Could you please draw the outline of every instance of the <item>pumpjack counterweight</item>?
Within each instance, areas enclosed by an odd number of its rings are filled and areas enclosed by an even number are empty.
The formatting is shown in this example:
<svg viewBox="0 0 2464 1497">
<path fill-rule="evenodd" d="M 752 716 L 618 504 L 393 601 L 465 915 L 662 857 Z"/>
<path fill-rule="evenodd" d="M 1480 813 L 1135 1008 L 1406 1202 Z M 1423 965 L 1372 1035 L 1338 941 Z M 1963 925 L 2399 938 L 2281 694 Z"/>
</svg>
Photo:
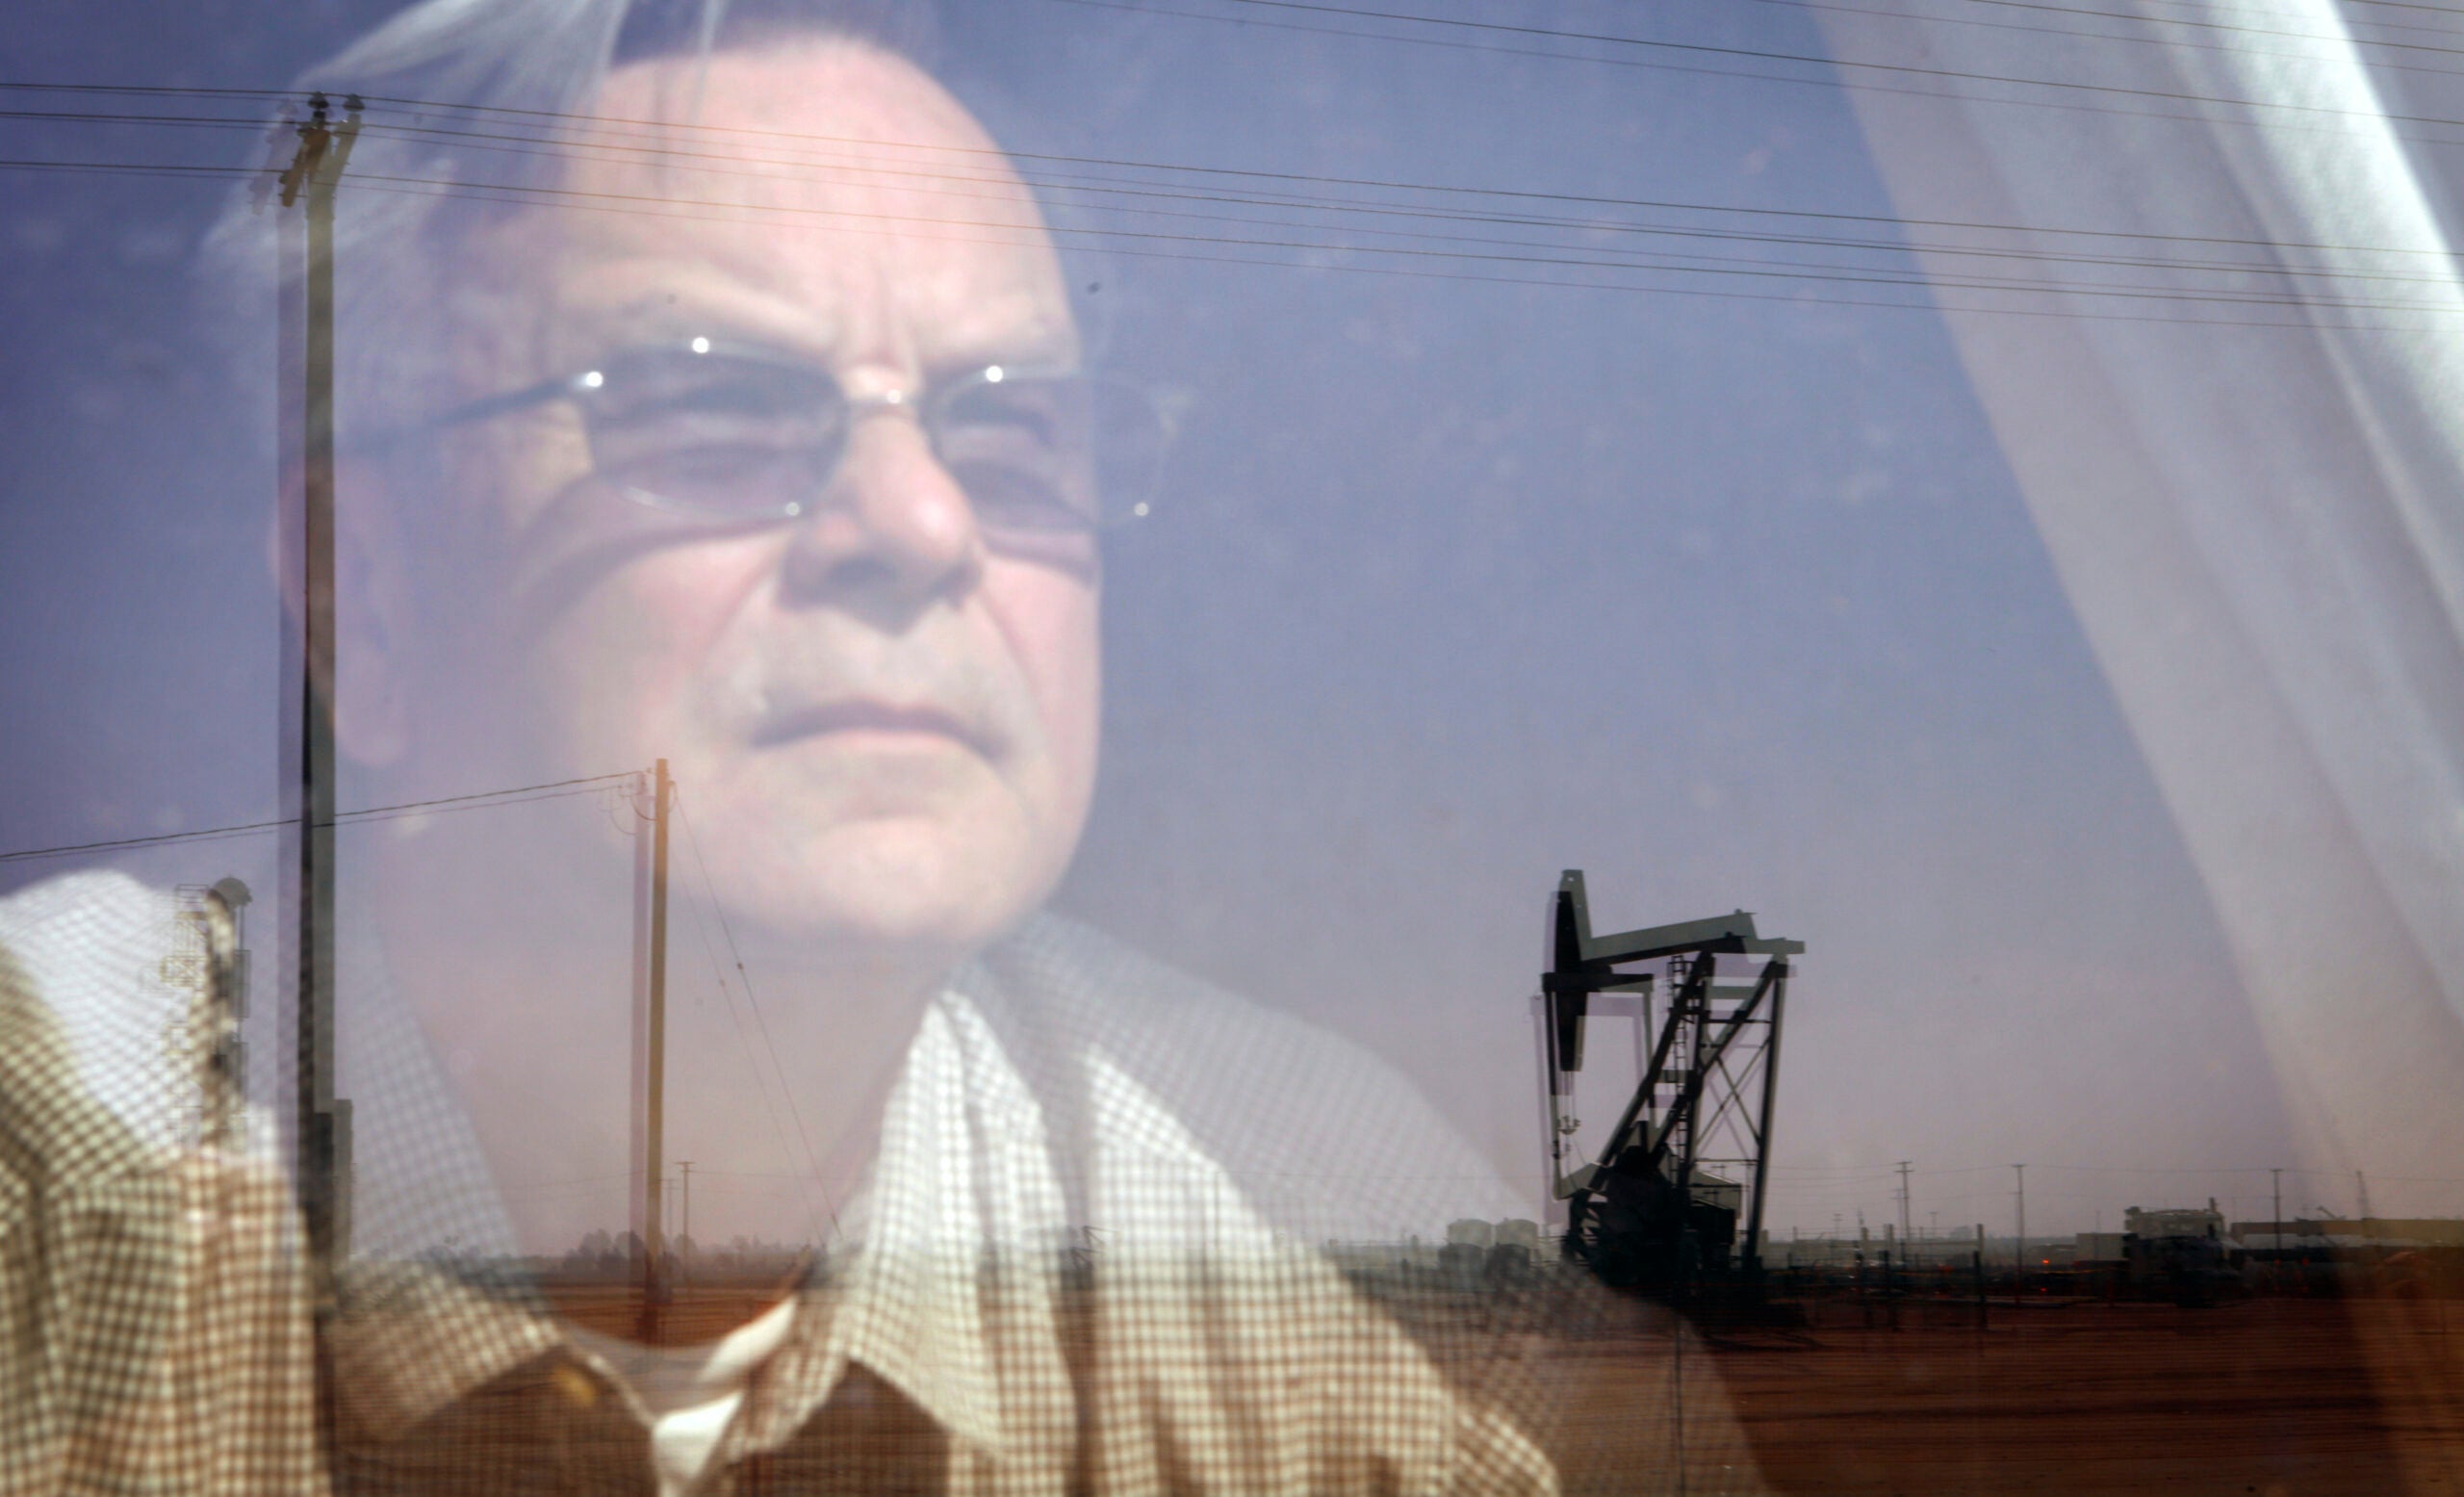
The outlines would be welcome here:
<svg viewBox="0 0 2464 1497">
<path fill-rule="evenodd" d="M 1747 912 L 1603 936 L 1592 935 L 1582 872 L 1567 870 L 1553 902 L 1550 967 L 1542 975 L 1542 1043 L 1547 1071 L 1552 1183 L 1566 1207 L 1564 1252 L 1608 1283 L 1676 1300 L 1717 1284 L 1756 1294 L 1782 1026 L 1791 958 L 1804 952 L 1802 942 L 1760 937 Z M 1592 1160 L 1573 1160 L 1572 1077 L 1582 1070 L 1585 1033 L 1597 994 L 1629 993 L 1649 1046 L 1634 1094 Z"/>
</svg>

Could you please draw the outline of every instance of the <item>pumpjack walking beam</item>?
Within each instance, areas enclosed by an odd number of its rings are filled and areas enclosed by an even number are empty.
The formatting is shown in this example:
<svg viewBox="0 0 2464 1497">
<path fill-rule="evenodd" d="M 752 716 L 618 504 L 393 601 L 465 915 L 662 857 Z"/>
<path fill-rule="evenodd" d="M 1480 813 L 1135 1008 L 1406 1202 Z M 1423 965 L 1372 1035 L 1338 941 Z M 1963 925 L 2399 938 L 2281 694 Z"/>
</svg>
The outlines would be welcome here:
<svg viewBox="0 0 2464 1497">
<path fill-rule="evenodd" d="M 1551 964 L 1542 980 L 1553 1190 L 1567 1205 L 1567 1250 L 1608 1278 L 1681 1290 L 1698 1243 L 1697 1172 L 1713 1130 L 1732 1117 L 1751 1149 L 1742 1267 L 1749 1283 L 1759 1278 L 1759 1244 L 1776 1088 L 1778 1043 L 1791 957 L 1804 951 L 1803 942 L 1760 937 L 1748 913 L 1602 936 L 1592 934 L 1582 873 L 1570 869 L 1562 875 L 1553 907 Z M 1637 1087 L 1593 1163 L 1567 1166 L 1568 1144 L 1579 1123 L 1570 1117 L 1572 1076 L 1582 1068 L 1584 1032 L 1594 995 L 1617 991 L 1641 994 L 1644 1022 L 1651 1023 L 1651 994 L 1663 976 L 1672 990 Z M 1747 993 L 1718 983 L 1722 957 L 1766 958 Z M 1661 973 L 1626 969 L 1646 962 L 1667 964 Z M 1718 1217 L 1724 1237 L 1736 1225 L 1732 1214 Z M 1758 1048 L 1742 1038 L 1759 1026 Z"/>
</svg>

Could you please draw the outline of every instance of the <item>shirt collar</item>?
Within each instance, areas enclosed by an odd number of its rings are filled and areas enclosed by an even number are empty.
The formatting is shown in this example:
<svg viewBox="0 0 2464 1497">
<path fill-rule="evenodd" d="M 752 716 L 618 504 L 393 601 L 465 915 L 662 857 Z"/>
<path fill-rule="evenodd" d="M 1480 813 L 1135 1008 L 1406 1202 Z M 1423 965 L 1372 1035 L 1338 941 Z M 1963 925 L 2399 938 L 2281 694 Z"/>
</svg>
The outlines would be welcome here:
<svg viewBox="0 0 2464 1497">
<path fill-rule="evenodd" d="M 871 1185 L 850 1214 L 860 1244 L 827 1285 L 807 1289 L 785 1342 L 757 1376 L 720 1458 L 772 1449 L 787 1441 L 834 1393 L 850 1364 L 860 1364 L 913 1401 L 960 1444 L 996 1461 L 1065 1446 L 1074 1416 L 1066 1369 L 1060 1359 L 1055 1289 L 1066 1221 L 1040 1106 L 975 1003 L 948 991 L 928 1007 L 886 1103 Z M 480 1386 L 546 1355 L 565 1355 L 613 1382 L 605 1368 L 565 1337 L 532 1286 L 482 1271 L 481 1259 L 430 1252 L 425 1259 L 353 1260 L 346 1277 L 333 1362 L 342 1406 L 355 1433 L 379 1440 L 398 1437 Z"/>
<path fill-rule="evenodd" d="M 777 1391 L 750 1406 L 731 1442 L 752 1451 L 783 1443 L 827 1400 L 850 1362 L 860 1364 L 918 1405 L 961 1445 L 1000 1460 L 1044 1447 L 1074 1419 L 1067 1374 L 1059 1356 L 1056 1282 L 1065 1218 L 1041 1108 L 976 1005 L 956 992 L 945 992 L 925 1013 L 883 1118 L 881 1148 L 870 1188 L 853 1209 L 860 1240 L 828 1315 L 807 1315 L 762 1381 Z"/>
</svg>

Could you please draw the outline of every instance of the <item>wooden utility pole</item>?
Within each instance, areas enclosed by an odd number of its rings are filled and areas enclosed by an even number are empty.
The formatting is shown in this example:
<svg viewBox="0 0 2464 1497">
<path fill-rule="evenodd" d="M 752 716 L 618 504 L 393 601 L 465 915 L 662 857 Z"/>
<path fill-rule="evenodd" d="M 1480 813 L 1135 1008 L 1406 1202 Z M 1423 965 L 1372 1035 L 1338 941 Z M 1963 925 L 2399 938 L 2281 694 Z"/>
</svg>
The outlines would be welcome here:
<svg viewBox="0 0 2464 1497">
<path fill-rule="evenodd" d="M 1974 1252 L 1972 1255 L 1978 1329 L 1981 1332 L 1987 1329 L 1987 1293 L 1984 1261 L 1986 1239 L 1985 1224 L 1976 1224 Z"/>
<path fill-rule="evenodd" d="M 297 1177 L 314 1295 L 321 1308 L 331 1306 L 333 1267 L 348 1252 L 349 1104 L 334 1097 L 335 756 L 332 711 L 336 676 L 333 227 L 336 190 L 360 128 L 362 102 L 355 94 L 346 101 L 346 119 L 338 127 L 330 124 L 328 100 L 321 93 L 311 100 L 311 118 L 298 126 L 297 153 L 279 178 L 283 207 L 304 206 L 307 238 L 303 377 L 301 658 L 298 827 L 295 1149 Z"/>
<path fill-rule="evenodd" d="M 679 1163 L 681 1187 L 681 1220 L 680 1233 L 680 1252 L 684 1245 L 692 1243 L 690 1179 L 693 1162 L 681 1159 Z"/>
<path fill-rule="evenodd" d="M 658 1343 L 661 1304 L 665 1295 L 662 1231 L 664 1044 L 670 814 L 674 789 L 666 759 L 655 761 L 654 775 L 648 977 L 648 1056 L 645 1105 L 644 1180 L 646 1207 L 642 1229 L 644 1255 L 639 1339 L 648 1344 Z"/>
<path fill-rule="evenodd" d="M 2014 1165 L 2016 1183 L 2016 1229 L 2017 1235 L 2015 1252 L 2015 1304 L 2017 1303 L 2024 1286 L 2027 1239 L 2025 1217 L 2024 1177 L 2024 1163 Z"/>
<path fill-rule="evenodd" d="M 1900 1178 L 1899 1194 L 1900 1198 L 1900 1230 L 1903 1257 L 1907 1252 L 1906 1244 L 1912 1240 L 1910 1179 L 1912 1161 L 1902 1160 L 1895 1165 Z"/>
<path fill-rule="evenodd" d="M 2282 1170 L 2278 1167 L 2271 1169 L 2272 1187 L 2271 1251 L 2268 1268 L 2268 1280 L 2271 1288 L 2280 1291 L 2283 1260 L 2283 1220 L 2280 1178 Z"/>
</svg>

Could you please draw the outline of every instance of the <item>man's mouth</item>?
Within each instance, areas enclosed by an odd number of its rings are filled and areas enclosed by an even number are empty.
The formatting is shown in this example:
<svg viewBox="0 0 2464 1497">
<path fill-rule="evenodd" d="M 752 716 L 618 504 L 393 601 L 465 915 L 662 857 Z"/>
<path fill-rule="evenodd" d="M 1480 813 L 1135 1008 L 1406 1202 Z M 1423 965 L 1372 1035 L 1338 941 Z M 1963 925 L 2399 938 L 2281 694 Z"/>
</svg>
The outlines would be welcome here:
<svg viewBox="0 0 2464 1497">
<path fill-rule="evenodd" d="M 848 699 L 783 711 L 769 717 L 753 736 L 753 745 L 762 749 L 822 736 L 898 738 L 937 738 L 956 742 L 982 755 L 989 752 L 986 736 L 955 713 L 932 704 L 902 704 L 867 699 Z"/>
</svg>

